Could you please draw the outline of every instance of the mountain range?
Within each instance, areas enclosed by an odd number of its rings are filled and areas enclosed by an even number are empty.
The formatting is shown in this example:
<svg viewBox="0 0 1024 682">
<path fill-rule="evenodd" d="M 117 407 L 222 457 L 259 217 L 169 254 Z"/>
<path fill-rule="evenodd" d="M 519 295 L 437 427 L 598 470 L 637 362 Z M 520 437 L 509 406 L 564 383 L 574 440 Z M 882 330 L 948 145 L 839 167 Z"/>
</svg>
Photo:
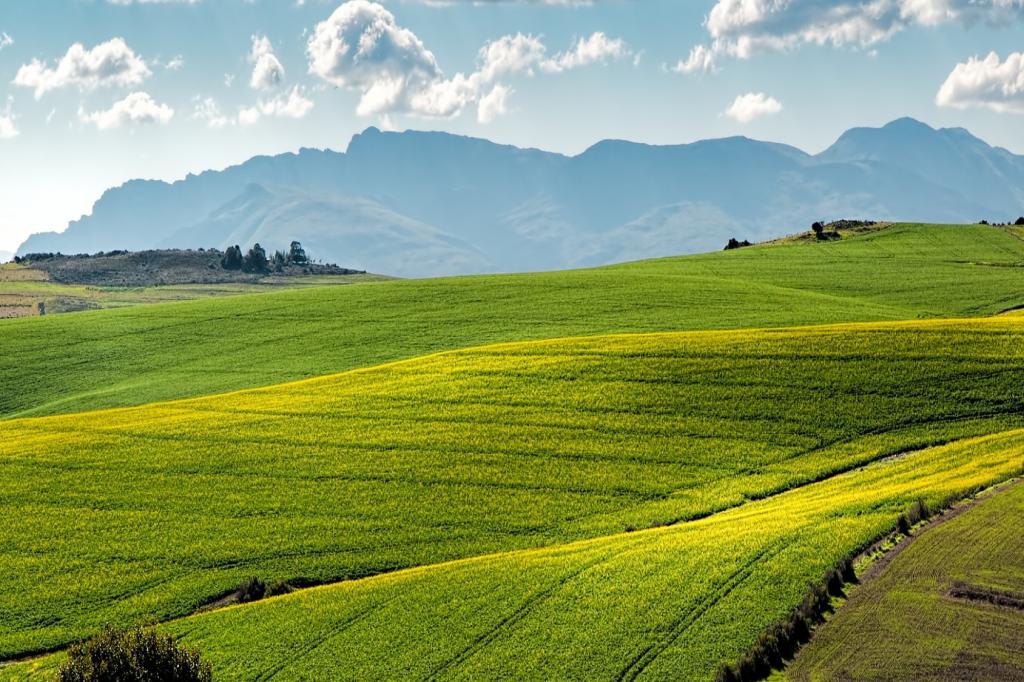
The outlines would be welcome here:
<svg viewBox="0 0 1024 682">
<path fill-rule="evenodd" d="M 314 257 L 348 267 L 406 277 L 578 267 L 721 248 L 730 237 L 760 240 L 805 229 L 812 221 L 839 217 L 958 223 L 1010 219 L 1024 213 L 1024 157 L 989 145 L 961 128 L 936 129 L 906 117 L 880 128 L 851 128 L 826 150 L 814 156 L 791 146 L 737 137 L 661 146 L 606 139 L 574 157 L 437 132 L 384 132 L 372 127 L 353 137 L 345 152 L 307 149 L 271 157 L 261 156 L 220 171 L 208 171 L 174 182 L 134 180 L 104 192 L 89 215 L 71 223 L 65 231 L 34 234 L 20 246 L 19 253 L 58 251 L 72 253 L 117 249 L 248 246 L 257 241 L 270 251 L 298 239 Z"/>
</svg>

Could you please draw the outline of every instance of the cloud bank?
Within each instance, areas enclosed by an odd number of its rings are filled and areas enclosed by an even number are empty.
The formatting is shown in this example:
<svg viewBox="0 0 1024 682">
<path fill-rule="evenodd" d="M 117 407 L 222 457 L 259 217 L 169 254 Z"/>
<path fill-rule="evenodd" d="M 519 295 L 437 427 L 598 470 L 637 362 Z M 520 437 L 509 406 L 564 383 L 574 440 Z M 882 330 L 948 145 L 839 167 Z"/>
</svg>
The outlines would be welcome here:
<svg viewBox="0 0 1024 682">
<path fill-rule="evenodd" d="M 115 38 L 87 49 L 79 42 L 72 45 L 53 68 L 37 58 L 20 67 L 13 82 L 16 85 L 33 89 L 36 100 L 51 91 L 74 86 L 82 90 L 92 90 L 98 87 L 131 86 L 139 84 L 152 75 L 145 63 L 127 44 L 122 38 Z"/>
<path fill-rule="evenodd" d="M 1010 53 L 1003 62 L 996 52 L 992 52 L 983 59 L 972 57 L 966 62 L 957 64 L 940 88 L 936 96 L 936 103 L 940 106 L 960 109 L 973 108 L 985 108 L 999 112 L 1024 114 L 1024 52 Z"/>
<path fill-rule="evenodd" d="M 309 72 L 335 86 L 360 92 L 357 114 L 364 116 L 399 113 L 430 117 L 453 117 L 474 103 L 478 108 L 478 120 L 489 121 L 506 110 L 506 101 L 512 91 L 506 85 L 496 88 L 498 79 L 515 74 L 531 75 L 536 71 L 555 73 L 631 56 L 632 52 L 624 42 L 599 32 L 578 40 L 570 50 L 548 57 L 546 47 L 538 37 L 523 34 L 507 35 L 487 44 L 479 51 L 477 69 L 469 74 L 457 73 L 449 79 L 445 76 L 434 55 L 412 31 L 398 24 L 393 14 L 381 5 L 369 0 L 350 0 L 337 8 L 330 17 L 316 25 L 308 41 Z"/>
</svg>

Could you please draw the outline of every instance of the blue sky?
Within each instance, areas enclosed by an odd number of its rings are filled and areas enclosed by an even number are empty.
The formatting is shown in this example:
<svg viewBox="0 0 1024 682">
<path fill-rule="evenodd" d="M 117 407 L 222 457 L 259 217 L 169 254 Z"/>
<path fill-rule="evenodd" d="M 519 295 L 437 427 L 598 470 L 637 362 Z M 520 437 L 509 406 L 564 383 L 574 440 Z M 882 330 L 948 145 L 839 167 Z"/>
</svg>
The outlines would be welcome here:
<svg viewBox="0 0 1024 682">
<path fill-rule="evenodd" d="M 737 134 L 789 143 L 816 153 L 851 126 L 881 124 L 906 114 L 938 126 L 963 126 L 990 142 L 1024 154 L 1024 0 L 786 0 L 651 0 L 476 2 L 261 0 L 0 0 L 0 249 L 13 250 L 30 232 L 58 229 L 88 210 L 104 189 L 136 177 L 169 179 L 303 146 L 344 149 L 352 135 L 368 126 L 443 130 L 575 154 L 603 137 L 670 144 Z M 369 31 L 379 42 L 360 61 L 342 46 Z"/>
</svg>

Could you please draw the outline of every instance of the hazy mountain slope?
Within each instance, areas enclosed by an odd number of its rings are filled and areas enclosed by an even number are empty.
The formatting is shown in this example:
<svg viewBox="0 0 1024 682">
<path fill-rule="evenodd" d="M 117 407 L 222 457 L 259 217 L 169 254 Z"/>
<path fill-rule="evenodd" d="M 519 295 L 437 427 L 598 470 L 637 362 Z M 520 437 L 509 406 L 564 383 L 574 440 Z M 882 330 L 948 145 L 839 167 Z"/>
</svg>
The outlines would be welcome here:
<svg viewBox="0 0 1024 682">
<path fill-rule="evenodd" d="M 855 128 L 845 133 L 828 149 L 816 158 L 820 161 L 846 164 L 870 161 L 912 172 L 933 183 L 951 189 L 981 205 L 1006 213 L 1019 212 L 1024 201 L 1024 158 L 999 148 L 994 148 L 961 128 L 934 129 L 914 119 L 901 118 L 881 128 Z"/>
<path fill-rule="evenodd" d="M 450 272 L 485 271 L 494 268 L 485 256 L 472 246 L 433 227 L 399 214 L 370 199 L 277 188 L 251 184 L 238 196 L 212 212 L 206 219 L 168 236 L 162 244 L 198 243 L 224 248 L 230 245 L 260 243 L 270 249 L 288 244 L 292 239 L 300 240 L 311 254 L 330 254 L 358 269 L 374 267 L 395 275 L 442 275 Z"/>
<path fill-rule="evenodd" d="M 72 223 L 65 233 L 33 235 L 19 250 L 76 252 L 129 248 L 248 245 L 258 237 L 267 249 L 282 248 L 293 238 L 307 242 L 316 256 L 345 266 L 407 276 L 553 269 L 716 249 L 730 236 L 760 240 L 802 229 L 812 220 L 852 217 L 958 223 L 1009 219 L 1024 212 L 1024 158 L 992 147 L 961 129 L 936 130 L 908 118 L 877 129 L 858 128 L 847 132 L 829 149 L 815 157 L 789 146 L 737 137 L 656 147 L 618 140 L 603 141 L 573 157 L 436 132 L 383 132 L 373 127 L 353 137 L 345 153 L 303 149 L 299 153 L 256 158 L 221 172 L 209 171 L 177 182 L 133 181 L 103 194 L 90 215 Z M 257 198 L 250 194 L 251 184 L 274 190 Z"/>
</svg>

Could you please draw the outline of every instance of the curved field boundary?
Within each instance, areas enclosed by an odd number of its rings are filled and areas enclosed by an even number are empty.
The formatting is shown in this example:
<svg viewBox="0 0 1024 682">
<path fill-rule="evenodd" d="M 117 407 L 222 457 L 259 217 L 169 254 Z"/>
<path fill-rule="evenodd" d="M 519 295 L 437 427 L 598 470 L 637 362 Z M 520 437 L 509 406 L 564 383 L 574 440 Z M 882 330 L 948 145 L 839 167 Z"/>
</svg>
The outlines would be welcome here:
<svg viewBox="0 0 1024 682">
<path fill-rule="evenodd" d="M 825 679 L 871 679 L 892 681 L 965 679 L 980 680 L 1024 679 L 1024 615 L 1018 603 L 1024 602 L 1024 542 L 1019 529 L 1024 513 L 1024 483 L 1018 482 L 962 506 L 922 528 L 869 568 L 863 577 L 862 584 L 852 589 L 848 599 L 800 652 L 786 671 L 787 679 L 803 681 Z"/>
</svg>

